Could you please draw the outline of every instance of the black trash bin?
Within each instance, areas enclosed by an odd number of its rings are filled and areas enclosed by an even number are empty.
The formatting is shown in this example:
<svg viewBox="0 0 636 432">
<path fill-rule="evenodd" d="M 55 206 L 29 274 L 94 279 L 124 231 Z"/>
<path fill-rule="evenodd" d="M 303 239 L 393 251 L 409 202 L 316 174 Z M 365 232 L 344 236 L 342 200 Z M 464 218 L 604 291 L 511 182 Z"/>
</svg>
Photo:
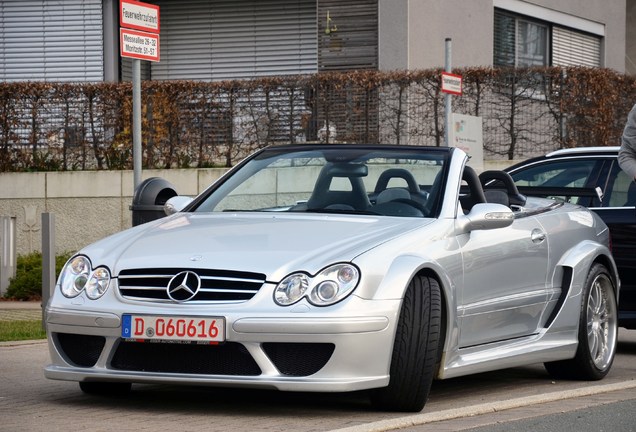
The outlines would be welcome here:
<svg viewBox="0 0 636 432">
<path fill-rule="evenodd" d="M 132 211 L 132 225 L 135 226 L 161 218 L 166 216 L 164 209 L 164 205 L 168 199 L 177 195 L 175 188 L 172 184 L 164 179 L 157 177 L 153 177 L 143 181 L 135 190 L 132 204 L 130 208 Z"/>
</svg>

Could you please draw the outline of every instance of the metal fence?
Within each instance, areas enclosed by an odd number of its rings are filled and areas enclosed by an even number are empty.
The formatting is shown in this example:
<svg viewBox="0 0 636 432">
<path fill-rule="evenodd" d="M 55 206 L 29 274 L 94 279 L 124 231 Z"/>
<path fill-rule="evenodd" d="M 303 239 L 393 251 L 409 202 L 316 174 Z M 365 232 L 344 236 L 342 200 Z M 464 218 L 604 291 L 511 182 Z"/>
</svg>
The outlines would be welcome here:
<svg viewBox="0 0 636 432">
<path fill-rule="evenodd" d="M 444 146 L 444 99 L 440 86 L 441 70 L 392 72 L 367 71 L 266 78 L 243 81 L 211 82 L 189 81 L 146 81 L 142 87 L 143 167 L 148 168 L 231 166 L 255 149 L 274 144 L 309 142 L 353 142 Z M 453 112 L 482 117 L 485 156 L 488 160 L 525 158 L 565 147 L 604 145 L 618 145 L 628 111 L 636 101 L 635 79 L 606 69 L 571 68 L 510 69 L 469 68 L 453 71 L 463 76 L 463 96 L 453 97 Z M 25 83 L 0 83 L 0 171 L 104 169 L 130 169 L 132 165 L 132 89 L 130 83 Z"/>
</svg>

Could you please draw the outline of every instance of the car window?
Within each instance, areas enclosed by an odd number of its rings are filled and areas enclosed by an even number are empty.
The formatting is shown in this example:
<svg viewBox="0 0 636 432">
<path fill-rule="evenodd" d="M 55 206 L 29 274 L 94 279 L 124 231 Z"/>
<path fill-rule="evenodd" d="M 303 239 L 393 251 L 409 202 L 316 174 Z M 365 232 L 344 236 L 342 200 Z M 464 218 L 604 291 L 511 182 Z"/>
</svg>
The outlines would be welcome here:
<svg viewBox="0 0 636 432">
<path fill-rule="evenodd" d="M 570 160 L 564 160 L 548 161 L 525 168 L 520 169 L 510 173 L 515 183 L 519 187 L 565 188 L 583 188 L 594 184 L 595 180 L 593 178 L 598 161 L 590 159 L 572 159 Z M 580 204 L 590 199 L 574 195 L 549 195 L 550 198 L 557 199 Z"/>
<path fill-rule="evenodd" d="M 515 172 L 512 176 L 518 186 L 538 186 L 561 187 L 585 187 L 596 163 L 594 160 L 568 160 L 566 161 L 558 161 L 537 165 Z"/>
<path fill-rule="evenodd" d="M 636 184 L 625 172 L 620 169 L 617 162 L 614 162 L 608 181 L 603 202 L 603 207 L 632 207 L 636 205 Z"/>
</svg>

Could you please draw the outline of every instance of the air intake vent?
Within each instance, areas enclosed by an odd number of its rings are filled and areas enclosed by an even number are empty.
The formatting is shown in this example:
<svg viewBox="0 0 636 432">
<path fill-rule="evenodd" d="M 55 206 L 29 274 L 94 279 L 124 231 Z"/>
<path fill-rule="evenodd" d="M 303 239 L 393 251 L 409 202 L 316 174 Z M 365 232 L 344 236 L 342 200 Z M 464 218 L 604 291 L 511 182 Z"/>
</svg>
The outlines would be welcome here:
<svg viewBox="0 0 636 432">
<path fill-rule="evenodd" d="M 179 344 L 167 343 L 142 343 L 121 341 L 111 362 L 112 367 L 119 370 L 191 374 L 230 375 L 256 376 L 261 374 L 261 370 L 247 350 L 242 344 L 229 342 L 221 345 Z"/>
</svg>

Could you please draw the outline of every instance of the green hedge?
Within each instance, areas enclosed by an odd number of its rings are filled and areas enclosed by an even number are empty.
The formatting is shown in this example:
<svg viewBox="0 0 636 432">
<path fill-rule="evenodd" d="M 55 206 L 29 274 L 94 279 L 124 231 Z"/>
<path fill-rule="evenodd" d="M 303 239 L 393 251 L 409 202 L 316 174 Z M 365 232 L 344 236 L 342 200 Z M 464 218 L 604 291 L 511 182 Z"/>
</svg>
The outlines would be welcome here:
<svg viewBox="0 0 636 432">
<path fill-rule="evenodd" d="M 441 146 L 445 135 L 444 95 L 441 91 L 441 69 L 387 72 L 363 71 L 292 76 L 266 77 L 250 80 L 214 82 L 190 81 L 143 81 L 142 86 L 142 163 L 144 168 L 230 167 L 254 150 L 274 144 L 319 141 L 426 145 Z M 608 69 L 575 67 L 523 68 L 519 69 L 472 67 L 452 71 L 463 76 L 463 95 L 452 99 L 452 113 L 482 117 L 485 158 L 490 159 L 513 159 L 527 157 L 566 147 L 617 145 L 629 111 L 636 99 L 636 78 Z M 130 83 L 0 82 L 0 172 L 108 169 L 132 169 L 132 88 Z"/>
<path fill-rule="evenodd" d="M 11 279 L 5 298 L 17 300 L 37 300 L 41 298 L 42 290 L 42 256 L 41 252 L 35 252 L 25 255 L 17 256 L 16 277 Z M 65 253 L 56 257 L 56 278 L 63 266 L 73 253 Z"/>
</svg>

